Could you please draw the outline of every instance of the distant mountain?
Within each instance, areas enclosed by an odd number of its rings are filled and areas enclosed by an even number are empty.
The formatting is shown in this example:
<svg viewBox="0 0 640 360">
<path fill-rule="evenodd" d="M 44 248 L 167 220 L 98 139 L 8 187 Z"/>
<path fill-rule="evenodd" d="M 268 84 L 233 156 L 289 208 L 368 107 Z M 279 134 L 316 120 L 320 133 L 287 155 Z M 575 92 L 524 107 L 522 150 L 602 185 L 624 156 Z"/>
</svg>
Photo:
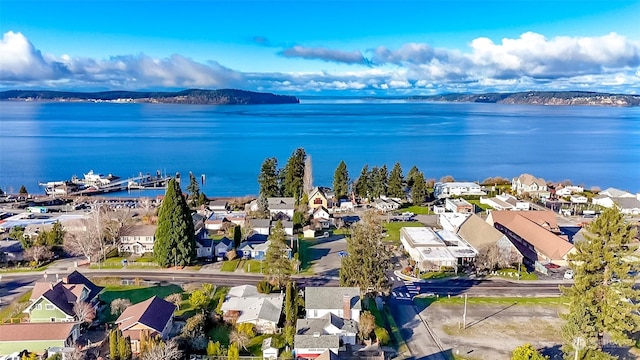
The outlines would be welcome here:
<svg viewBox="0 0 640 360">
<path fill-rule="evenodd" d="M 33 90 L 12 90 L 0 92 L 0 100 L 29 101 L 88 102 L 121 102 L 144 103 L 165 103 L 188 104 L 223 105 L 266 104 L 291 104 L 300 103 L 297 97 L 232 89 L 210 90 L 190 89 L 177 92 L 150 92 L 128 91 L 82 92 L 43 91 Z"/>
<path fill-rule="evenodd" d="M 412 96 L 407 100 L 420 101 L 464 102 L 489 103 L 518 104 L 553 105 L 581 105 L 604 106 L 640 106 L 640 95 L 635 95 L 615 94 L 592 92 L 570 91 L 557 92 L 537 91 L 532 91 L 528 92 L 506 93 L 464 94 L 450 94 L 427 96 Z"/>
</svg>

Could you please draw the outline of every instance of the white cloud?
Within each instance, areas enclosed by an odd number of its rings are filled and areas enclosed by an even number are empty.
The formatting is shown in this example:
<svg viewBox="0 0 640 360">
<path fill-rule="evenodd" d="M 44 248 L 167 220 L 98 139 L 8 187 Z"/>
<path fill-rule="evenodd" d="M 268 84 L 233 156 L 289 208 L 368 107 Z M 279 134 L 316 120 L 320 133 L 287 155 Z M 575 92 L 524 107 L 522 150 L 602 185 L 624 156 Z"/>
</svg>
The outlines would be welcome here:
<svg viewBox="0 0 640 360">
<path fill-rule="evenodd" d="M 316 47 L 294 46 L 283 50 L 279 53 L 281 56 L 293 58 L 300 58 L 348 64 L 366 64 L 369 62 L 364 57 L 360 51 L 346 51 Z"/>
</svg>

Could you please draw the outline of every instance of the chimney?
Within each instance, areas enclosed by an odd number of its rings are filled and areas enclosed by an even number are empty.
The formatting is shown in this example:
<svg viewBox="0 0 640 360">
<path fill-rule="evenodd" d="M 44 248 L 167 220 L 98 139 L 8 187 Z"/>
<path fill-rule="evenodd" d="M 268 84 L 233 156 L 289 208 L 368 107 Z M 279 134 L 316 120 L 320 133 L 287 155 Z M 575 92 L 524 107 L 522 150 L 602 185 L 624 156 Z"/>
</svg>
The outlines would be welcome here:
<svg viewBox="0 0 640 360">
<path fill-rule="evenodd" d="M 51 282 L 49 282 L 49 286 L 50 290 L 53 290 L 53 283 Z"/>
<path fill-rule="evenodd" d="M 351 296 L 349 295 L 343 295 L 343 319 L 347 320 L 351 320 Z"/>
</svg>

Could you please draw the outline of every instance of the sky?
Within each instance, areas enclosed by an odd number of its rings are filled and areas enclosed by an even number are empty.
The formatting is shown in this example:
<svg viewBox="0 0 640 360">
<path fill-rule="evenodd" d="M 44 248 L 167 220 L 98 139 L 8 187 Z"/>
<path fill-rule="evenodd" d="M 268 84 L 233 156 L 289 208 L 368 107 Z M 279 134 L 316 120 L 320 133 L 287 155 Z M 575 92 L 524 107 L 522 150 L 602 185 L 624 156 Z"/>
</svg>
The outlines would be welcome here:
<svg viewBox="0 0 640 360">
<path fill-rule="evenodd" d="M 566 0 L 560 1 L 490 0 L 352 1 L 258 0 L 248 1 L 82 0 L 0 0 L 0 89 L 99 90 L 176 90 L 190 88 L 233 88 L 298 95 L 393 96 L 545 90 L 580 90 L 640 94 L 640 1 L 604 0 Z"/>
</svg>

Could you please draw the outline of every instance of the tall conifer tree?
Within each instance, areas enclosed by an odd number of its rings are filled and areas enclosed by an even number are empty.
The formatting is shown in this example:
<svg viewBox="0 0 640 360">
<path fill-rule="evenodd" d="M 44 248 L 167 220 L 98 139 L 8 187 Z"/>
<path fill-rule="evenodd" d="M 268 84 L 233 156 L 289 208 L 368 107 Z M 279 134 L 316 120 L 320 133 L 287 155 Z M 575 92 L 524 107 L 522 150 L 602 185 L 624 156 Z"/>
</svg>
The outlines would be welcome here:
<svg viewBox="0 0 640 360">
<path fill-rule="evenodd" d="M 265 260 L 267 271 L 267 273 L 271 280 L 282 286 L 288 281 L 290 276 L 293 272 L 293 264 L 291 260 L 288 256 L 288 249 L 286 243 L 286 233 L 281 221 L 278 220 L 269 238 L 269 246 L 265 255 Z"/>
<path fill-rule="evenodd" d="M 396 162 L 389 176 L 388 185 L 388 195 L 392 197 L 400 198 L 404 198 L 403 179 L 402 169 L 399 162 Z"/>
<path fill-rule="evenodd" d="M 631 274 L 639 270 L 640 264 L 633 252 L 638 248 L 632 242 L 636 234 L 636 229 L 626 222 L 624 217 L 616 207 L 606 210 L 588 226 L 585 240 L 574 243 L 576 252 L 569 255 L 570 265 L 574 272 L 574 283 L 572 287 L 561 289 L 570 302 L 569 313 L 564 317 L 566 322 L 563 329 L 566 350 L 578 351 L 579 355 L 595 358 L 602 349 L 602 342 L 605 332 L 611 337 L 611 341 L 620 345 L 629 345 L 633 343 L 629 335 L 640 330 L 640 316 L 638 315 L 640 295 L 640 290 L 634 289 L 635 278 Z"/>
<path fill-rule="evenodd" d="M 427 193 L 426 182 L 423 173 L 419 172 L 413 176 L 413 185 L 411 190 L 413 205 L 420 205 L 425 201 Z"/>
<path fill-rule="evenodd" d="M 260 195 L 266 197 L 264 198 L 281 196 L 280 191 L 278 176 L 277 163 L 277 159 L 274 157 L 270 158 L 266 158 L 262 164 L 259 176 L 258 177 L 258 182 L 260 186 Z"/>
<path fill-rule="evenodd" d="M 175 179 L 171 179 L 168 184 L 166 193 L 159 210 L 158 221 L 158 225 L 155 236 L 154 249 L 154 257 L 158 264 L 164 267 L 175 265 L 185 266 L 191 264 L 196 255 L 193 220 L 185 199 L 178 184 Z"/>
<path fill-rule="evenodd" d="M 362 169 L 359 177 L 357 180 L 355 193 L 361 198 L 369 198 L 371 185 L 370 182 L 370 174 L 368 164 L 365 164 Z"/>
<path fill-rule="evenodd" d="M 339 199 L 348 196 L 348 183 L 349 179 L 347 166 L 345 162 L 342 160 L 337 167 L 334 173 L 333 188 L 336 198 Z"/>
<path fill-rule="evenodd" d="M 304 167 L 306 156 L 306 151 L 302 148 L 298 148 L 292 154 L 284 168 L 284 196 L 290 197 L 294 197 L 297 205 L 302 195 L 304 172 Z"/>
</svg>

